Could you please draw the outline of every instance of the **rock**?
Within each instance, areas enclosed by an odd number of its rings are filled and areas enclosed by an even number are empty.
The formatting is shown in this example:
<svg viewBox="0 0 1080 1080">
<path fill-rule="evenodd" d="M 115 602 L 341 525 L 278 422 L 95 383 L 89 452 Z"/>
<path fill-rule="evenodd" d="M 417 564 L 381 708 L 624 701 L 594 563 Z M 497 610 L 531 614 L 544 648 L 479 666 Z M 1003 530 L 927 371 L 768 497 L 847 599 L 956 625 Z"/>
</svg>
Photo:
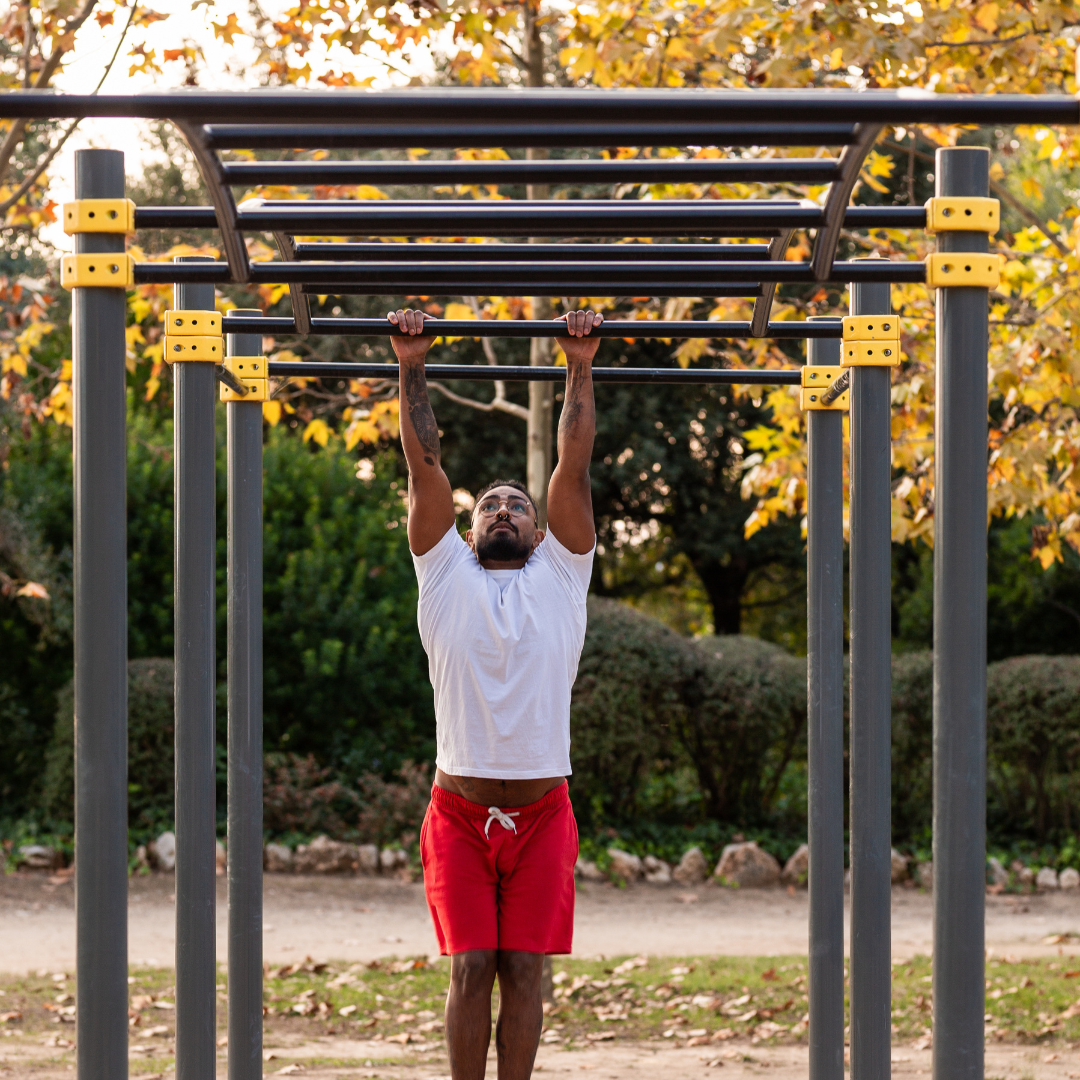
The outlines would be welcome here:
<svg viewBox="0 0 1080 1080">
<path fill-rule="evenodd" d="M 575 865 L 575 874 L 582 879 L 590 881 L 602 881 L 606 880 L 605 876 L 596 863 L 585 859 L 579 856 Z"/>
<path fill-rule="evenodd" d="M 383 870 L 387 872 L 391 872 L 409 865 L 409 858 L 408 853 L 400 849 L 384 848 L 379 855 L 379 861 Z"/>
<path fill-rule="evenodd" d="M 646 855 L 642 860 L 645 880 L 650 883 L 663 885 L 670 884 L 672 880 L 672 868 L 668 863 L 651 855 Z"/>
<path fill-rule="evenodd" d="M 53 848 L 42 845 L 33 844 L 21 846 L 19 850 L 19 861 L 22 867 L 29 869 L 50 870 L 58 868 L 62 863 L 62 856 Z"/>
<path fill-rule="evenodd" d="M 907 879 L 908 875 L 909 857 L 901 854 L 895 849 L 891 849 L 891 883 L 896 884 L 900 883 Z"/>
<path fill-rule="evenodd" d="M 780 880 L 781 868 L 777 860 L 770 854 L 761 849 L 754 841 L 726 845 L 713 875 L 729 884 L 734 884 L 743 888 L 761 888 L 776 885 Z"/>
<path fill-rule="evenodd" d="M 1031 868 L 1021 864 L 1020 869 L 1016 872 L 1017 880 L 1021 886 L 1030 887 L 1034 885 L 1035 879 L 1035 871 Z"/>
<path fill-rule="evenodd" d="M 1003 887 L 1008 885 L 1009 879 L 1009 872 L 1000 861 L 996 857 L 990 856 L 987 861 L 987 875 L 989 884 Z"/>
<path fill-rule="evenodd" d="M 613 847 L 606 850 L 611 860 L 611 872 L 625 881 L 632 882 L 642 877 L 644 872 L 642 860 L 637 856 L 617 848 Z"/>
<path fill-rule="evenodd" d="M 802 844 L 785 863 L 781 877 L 782 883 L 799 887 L 808 885 L 809 851 L 807 844 Z"/>
<path fill-rule="evenodd" d="M 1059 889 L 1059 880 L 1057 871 L 1050 867 L 1041 867 L 1035 878 L 1035 884 L 1037 889 L 1042 890 Z"/>
<path fill-rule="evenodd" d="M 216 841 L 216 854 L 215 858 L 216 866 L 216 873 L 219 877 L 225 875 L 227 870 L 227 854 L 226 849 L 221 841 Z"/>
<path fill-rule="evenodd" d="M 293 852 L 287 845 L 276 843 L 267 843 L 264 848 L 264 870 L 273 873 L 287 873 L 292 872 L 294 864 Z"/>
<path fill-rule="evenodd" d="M 674 880 L 683 885 L 691 885 L 703 882 L 708 876 L 708 865 L 699 847 L 692 847 L 686 851 L 672 873 Z"/>
<path fill-rule="evenodd" d="M 1059 877 L 1059 888 L 1063 890 L 1080 888 L 1080 871 L 1074 868 L 1070 867 L 1060 872 Z"/>
<path fill-rule="evenodd" d="M 151 865 L 156 869 L 163 872 L 171 872 L 175 870 L 176 858 L 176 841 L 175 834 L 171 831 L 165 831 L 147 846 L 147 852 Z"/>
<path fill-rule="evenodd" d="M 357 847 L 358 867 L 359 872 L 365 874 L 377 874 L 379 869 L 379 850 L 376 844 L 362 844 Z"/>
<path fill-rule="evenodd" d="M 322 834 L 307 845 L 299 845 L 294 853 L 293 866 L 296 873 L 320 874 L 349 873 L 353 871 L 358 860 L 355 845 L 333 840 Z"/>
<path fill-rule="evenodd" d="M 135 858 L 136 869 L 139 871 L 148 871 L 151 869 L 146 845 L 140 845 L 136 847 Z"/>
<path fill-rule="evenodd" d="M 933 865 L 931 860 L 917 864 L 914 877 L 919 886 L 927 890 L 931 890 L 933 885 Z"/>
</svg>

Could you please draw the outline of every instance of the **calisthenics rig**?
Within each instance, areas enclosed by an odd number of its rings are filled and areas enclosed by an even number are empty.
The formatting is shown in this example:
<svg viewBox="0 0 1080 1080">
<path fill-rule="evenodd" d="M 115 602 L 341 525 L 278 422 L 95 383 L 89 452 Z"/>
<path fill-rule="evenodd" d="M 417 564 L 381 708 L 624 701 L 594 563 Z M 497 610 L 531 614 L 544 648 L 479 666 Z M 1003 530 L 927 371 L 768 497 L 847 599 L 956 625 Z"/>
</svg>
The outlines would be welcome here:
<svg viewBox="0 0 1080 1080">
<path fill-rule="evenodd" d="M 146 282 L 175 285 L 164 350 L 175 363 L 176 876 L 176 1069 L 178 1080 L 208 1080 L 215 1075 L 214 414 L 219 379 L 228 425 L 228 687 L 229 1073 L 231 1080 L 260 1078 L 262 1014 L 262 408 L 271 376 L 386 378 L 389 365 L 268 362 L 260 355 L 264 333 L 391 335 L 385 320 L 311 317 L 310 294 L 676 295 L 753 297 L 749 322 L 607 321 L 601 337 L 805 338 L 809 365 L 789 370 L 597 368 L 596 382 L 799 384 L 808 415 L 809 965 L 810 1077 L 842 1080 L 844 1071 L 842 411 L 850 407 L 850 854 L 851 876 L 850 1056 L 852 1080 L 881 1080 L 890 1074 L 890 367 L 900 359 L 890 282 L 924 282 L 937 290 L 934 635 L 934 1074 L 940 1080 L 982 1078 L 984 1027 L 986 442 L 988 289 L 998 283 L 998 259 L 986 253 L 998 208 L 988 197 L 988 151 L 964 147 L 937 151 L 934 198 L 924 207 L 849 206 L 861 165 L 884 124 L 1078 124 L 1078 101 L 1062 96 L 961 96 L 912 91 L 530 91 L 438 89 L 397 92 L 168 92 L 119 97 L 16 91 L 0 95 L 2 118 L 126 117 L 171 120 L 193 149 L 212 207 L 137 207 L 125 199 L 123 153 L 91 149 L 76 153 L 76 201 L 64 209 L 76 254 L 64 258 L 62 282 L 74 290 L 76 837 L 78 1068 L 80 1080 L 117 1080 L 127 1074 L 125 288 Z M 264 184 L 642 184 L 774 182 L 829 184 L 823 206 L 793 200 L 234 201 L 233 188 Z M 222 150 L 505 147 L 838 147 L 837 156 L 458 161 L 223 161 Z M 217 227 L 227 260 L 137 264 L 125 251 L 125 233 L 161 227 Z M 925 228 L 938 233 L 938 251 L 924 263 L 834 258 L 843 228 Z M 829 281 L 850 284 L 851 317 L 770 322 L 776 284 Z M 214 312 L 214 286 L 230 282 L 289 284 L 293 317 Z M 554 336 L 548 321 L 440 321 L 439 333 L 456 336 Z M 429 373 L 458 379 L 557 380 L 558 368 L 431 364 Z M 280 259 L 251 262 L 244 239 L 249 234 L 273 234 Z M 783 258 L 794 230 L 814 230 L 813 256 L 803 263 Z M 510 238 L 499 244 L 389 242 L 387 236 Z"/>
</svg>

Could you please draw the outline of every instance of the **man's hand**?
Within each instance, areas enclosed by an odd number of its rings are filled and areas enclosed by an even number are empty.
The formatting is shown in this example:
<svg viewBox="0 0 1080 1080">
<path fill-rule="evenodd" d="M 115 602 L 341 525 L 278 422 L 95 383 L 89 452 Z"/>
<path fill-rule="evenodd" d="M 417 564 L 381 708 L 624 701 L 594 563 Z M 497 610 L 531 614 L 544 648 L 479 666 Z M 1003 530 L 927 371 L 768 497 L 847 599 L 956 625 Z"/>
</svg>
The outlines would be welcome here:
<svg viewBox="0 0 1080 1080">
<path fill-rule="evenodd" d="M 555 321 L 565 321 L 570 336 L 557 338 L 556 342 L 565 354 L 568 363 L 576 361 L 592 361 L 599 346 L 599 338 L 589 338 L 592 329 L 601 325 L 604 319 L 603 314 L 589 310 L 579 311 L 566 312 Z"/>
<path fill-rule="evenodd" d="M 434 337 L 424 335 L 425 320 L 437 321 L 419 309 L 399 309 L 388 313 L 388 321 L 402 330 L 402 334 L 391 336 L 391 343 L 400 363 L 414 362 L 423 360 L 434 341 Z"/>
</svg>

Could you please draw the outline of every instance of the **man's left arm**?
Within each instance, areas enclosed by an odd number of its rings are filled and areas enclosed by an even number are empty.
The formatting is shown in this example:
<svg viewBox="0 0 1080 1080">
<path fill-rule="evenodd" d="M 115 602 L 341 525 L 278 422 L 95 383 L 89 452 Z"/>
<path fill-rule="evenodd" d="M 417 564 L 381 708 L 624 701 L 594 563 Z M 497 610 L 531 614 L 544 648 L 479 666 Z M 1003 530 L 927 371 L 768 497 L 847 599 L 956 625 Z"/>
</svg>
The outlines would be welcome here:
<svg viewBox="0 0 1080 1080">
<path fill-rule="evenodd" d="M 561 317 L 567 323 L 568 337 L 556 339 L 567 359 L 566 387 L 557 440 L 558 462 L 549 482 L 547 504 L 549 529 L 563 546 L 575 554 L 588 554 L 595 544 L 595 523 L 593 515 L 589 469 L 595 436 L 595 404 L 592 379 L 592 362 L 600 341 L 589 334 L 603 322 L 603 315 L 589 311 L 574 311 Z"/>
</svg>

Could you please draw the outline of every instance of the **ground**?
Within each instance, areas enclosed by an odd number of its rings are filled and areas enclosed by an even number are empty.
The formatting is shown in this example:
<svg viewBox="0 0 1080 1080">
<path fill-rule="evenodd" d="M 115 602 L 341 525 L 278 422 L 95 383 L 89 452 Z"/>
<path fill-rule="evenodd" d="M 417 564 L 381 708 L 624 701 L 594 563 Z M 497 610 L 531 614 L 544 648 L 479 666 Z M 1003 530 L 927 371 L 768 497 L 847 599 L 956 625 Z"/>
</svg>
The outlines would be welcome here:
<svg viewBox="0 0 1080 1080">
<path fill-rule="evenodd" d="M 558 1001 L 548 1014 L 537 1076 L 595 1071 L 597 1078 L 644 1075 L 669 1080 L 713 1075 L 721 1069 L 784 1078 L 806 1075 L 805 986 L 807 904 L 805 892 L 729 890 L 709 884 L 691 888 L 583 884 L 579 891 L 574 958 L 555 960 Z M 381 879 L 309 878 L 269 875 L 266 880 L 266 1072 L 330 1078 L 374 1077 L 425 1080 L 448 1076 L 440 1022 L 448 965 L 437 957 L 421 885 Z M 987 1077 L 1020 1080 L 1080 1077 L 1080 929 L 1080 895 L 988 896 Z M 0 1076 L 69 1077 L 74 1059 L 74 919 L 71 881 L 32 875 L 7 875 L 0 885 Z M 174 1022 L 171 962 L 174 882 L 168 875 L 132 879 L 130 901 L 130 955 L 132 966 L 131 1073 L 142 1080 L 171 1076 Z M 931 896 L 899 887 L 893 893 L 894 1021 L 893 1073 L 897 1076 L 929 1075 Z M 219 957 L 225 955 L 225 883 L 219 879 Z M 224 1076 L 226 1053 L 223 1008 L 219 1073 Z"/>
</svg>

